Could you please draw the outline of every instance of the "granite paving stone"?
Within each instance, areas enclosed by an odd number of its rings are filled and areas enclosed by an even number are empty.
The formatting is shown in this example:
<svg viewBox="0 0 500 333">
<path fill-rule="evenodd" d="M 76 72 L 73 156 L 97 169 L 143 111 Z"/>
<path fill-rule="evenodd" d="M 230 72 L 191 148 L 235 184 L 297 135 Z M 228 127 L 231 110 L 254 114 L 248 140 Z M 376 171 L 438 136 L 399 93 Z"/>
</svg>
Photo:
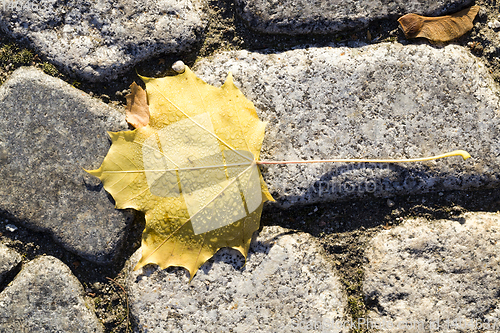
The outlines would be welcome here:
<svg viewBox="0 0 500 333">
<path fill-rule="evenodd" d="M 252 243 L 247 262 L 244 266 L 243 257 L 233 250 L 223 249 L 201 267 L 190 283 L 187 271 L 179 268 L 170 268 L 162 271 L 156 266 L 150 265 L 129 274 L 128 283 L 128 291 L 131 313 L 139 332 L 220 332 L 224 331 L 241 332 L 282 332 L 303 331 L 312 325 L 325 328 L 329 332 L 345 332 L 349 331 L 341 326 L 346 316 L 346 299 L 343 294 L 342 287 L 330 262 L 324 257 L 322 249 L 311 236 L 303 233 L 292 233 L 280 227 L 265 227 Z M 131 259 L 131 268 L 137 263 L 141 254 L 140 249 Z"/>
<path fill-rule="evenodd" d="M 103 332 L 103 328 L 92 310 L 91 305 L 85 302 L 83 287 L 67 266 L 59 260 L 50 256 L 44 256 L 27 263 L 16 277 L 0 294 L 0 332 L 30 332 L 51 333 L 55 332 L 96 333 Z"/>
<path fill-rule="evenodd" d="M 403 45 L 396 43 L 382 43 L 377 45 L 358 45 L 311 48 L 301 48 L 274 54 L 243 51 L 221 53 L 198 62 L 195 66 L 195 72 L 210 84 L 221 85 L 229 70 L 242 93 L 255 104 L 260 118 L 268 123 L 261 156 L 262 160 L 303 160 L 345 158 L 392 159 L 430 156 L 460 149 L 468 151 L 473 157 L 466 161 L 458 157 L 429 162 L 394 164 L 348 163 L 275 166 L 263 166 L 263 175 L 274 197 L 285 207 L 295 204 L 424 193 L 433 191 L 478 189 L 498 186 L 500 178 L 500 139 L 500 123 L 499 90 L 484 64 L 460 46 Z"/>
<path fill-rule="evenodd" d="M 129 224 L 135 215 L 130 211 L 119 211 L 114 208 L 114 203 L 103 189 L 99 181 L 85 172 L 83 168 L 90 169 L 98 168 L 111 145 L 106 131 L 127 130 L 124 115 L 62 81 L 32 68 L 19 68 L 0 88 L 0 166 L 0 210 L 10 214 L 26 227 L 51 233 L 54 239 L 67 249 L 91 261 L 102 263 L 110 262 L 119 250 Z"/>
<path fill-rule="evenodd" d="M 206 23 L 204 19 L 205 2 L 198 0 L 145 0 L 141 1 L 121 0 L 101 0 L 97 1 L 81 0 L 60 1 L 54 0 L 0 0 L 0 29 L 13 38 L 28 44 L 65 72 L 76 75 L 90 81 L 102 81 L 116 78 L 139 62 L 150 58 L 161 53 L 178 53 L 191 49 L 201 36 Z"/>
<path fill-rule="evenodd" d="M 374 305 L 368 316 L 374 324 L 378 323 L 380 331 L 395 332 L 439 331 L 448 332 L 495 332 L 500 326 L 500 311 L 498 305 L 498 296 L 500 289 L 500 217 L 498 213 L 473 212 L 453 219 L 431 221 L 421 218 L 407 220 L 392 229 L 383 231 L 373 238 L 366 251 L 366 257 L 364 291 L 367 302 Z M 383 323 L 392 323 L 394 327 L 383 325 Z"/>
<path fill-rule="evenodd" d="M 14 250 L 0 243 L 0 284 L 4 282 L 5 275 L 9 273 L 13 269 L 21 262 L 21 256 Z"/>
<path fill-rule="evenodd" d="M 339 32 L 343 30 L 364 28 L 371 22 L 382 19 L 395 19 L 407 13 L 415 13 L 428 16 L 436 16 L 449 14 L 471 5 L 474 1 L 468 0 L 440 0 L 436 1 L 426 0 L 344 0 L 324 1 L 318 0 L 314 1 L 302 0 L 237 0 L 240 15 L 247 23 L 249 27 L 260 32 L 275 34 L 287 34 L 292 35 L 313 33 L 320 34 Z"/>
</svg>

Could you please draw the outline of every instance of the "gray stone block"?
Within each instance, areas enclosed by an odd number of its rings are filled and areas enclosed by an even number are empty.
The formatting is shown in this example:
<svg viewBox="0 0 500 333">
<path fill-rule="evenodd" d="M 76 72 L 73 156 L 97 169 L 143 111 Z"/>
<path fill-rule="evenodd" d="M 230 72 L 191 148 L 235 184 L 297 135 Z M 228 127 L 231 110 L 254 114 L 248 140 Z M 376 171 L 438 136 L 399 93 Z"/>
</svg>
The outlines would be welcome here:
<svg viewBox="0 0 500 333">
<path fill-rule="evenodd" d="M 122 114 L 58 79 L 53 78 L 35 69 L 21 68 L 14 72 L 11 78 L 0 87 L 0 211 L 6 211 L 27 227 L 48 232 L 67 249 L 91 261 L 102 263 L 111 261 L 122 242 L 128 225 L 133 218 L 132 212 L 114 210 L 114 204 L 100 184 L 99 180 L 87 174 L 83 169 L 98 168 L 109 148 L 109 138 L 106 131 L 125 130 L 127 126 Z"/>
<path fill-rule="evenodd" d="M 11 37 L 26 42 L 67 73 L 77 75 L 91 81 L 102 81 L 115 78 L 139 62 L 161 53 L 174 53 L 189 50 L 199 38 L 205 26 L 203 17 L 204 5 L 203 0 L 146 0 L 142 1 L 120 0 L 79 1 L 75 0 L 66 1 L 50 0 L 0 0 L 0 28 Z"/>
<path fill-rule="evenodd" d="M 237 0 L 240 14 L 252 29 L 266 33 L 295 35 L 300 34 L 316 33 L 320 34 L 331 33 L 349 29 L 366 27 L 372 21 L 383 19 L 395 19 L 407 13 L 417 13 L 421 15 L 434 16 L 449 14 L 473 4 L 471 0 L 441 0 L 437 1 L 425 0 L 411 0 L 407 1 L 397 0 L 339 0 L 333 1 L 285 0 L 281 1 L 275 0 Z"/>
<path fill-rule="evenodd" d="M 331 265 L 323 256 L 322 249 L 311 236 L 303 233 L 287 234 L 287 230 L 279 227 L 265 227 L 251 244 L 248 259 L 245 265 L 242 256 L 236 254 L 235 250 L 222 249 L 215 256 L 202 266 L 190 283 L 187 271 L 179 268 L 163 270 L 151 265 L 137 271 L 129 273 L 128 290 L 131 314 L 137 324 L 139 332 L 265 332 L 288 332 L 303 331 L 312 325 L 323 328 L 329 332 L 348 332 L 348 329 L 341 329 L 346 310 L 346 299 L 342 291 L 342 287 Z M 140 249 L 131 259 L 132 267 L 139 260 L 141 253 Z"/>
<path fill-rule="evenodd" d="M 370 320 L 383 332 L 495 332 L 500 326 L 500 310 L 498 306 L 498 295 L 500 291 L 500 249 L 498 245 L 500 238 L 500 217 L 498 213 L 474 213 L 466 214 L 454 220 L 429 221 L 421 218 L 408 220 L 401 225 L 381 232 L 373 238 L 366 252 L 364 292 L 368 303 L 374 305 L 369 313 Z"/>
<path fill-rule="evenodd" d="M 484 65 L 463 48 L 455 45 L 440 47 L 385 43 L 351 48 L 344 47 L 302 48 L 276 54 L 268 54 L 245 51 L 222 53 L 201 61 L 195 67 L 195 72 L 209 83 L 220 84 L 231 70 L 236 84 L 247 98 L 255 103 L 260 119 L 268 122 L 261 157 L 265 160 L 305 160 L 343 158 L 391 159 L 430 156 L 460 149 L 467 150 L 473 157 L 466 161 L 456 157 L 429 162 L 393 164 L 357 164 L 331 163 L 311 165 L 265 166 L 260 168 L 272 194 L 281 206 L 368 197 L 385 197 L 448 190 L 462 190 L 495 187 L 500 185 L 500 107 L 497 86 Z"/>
<path fill-rule="evenodd" d="M 85 303 L 83 287 L 67 266 L 54 257 L 46 256 L 34 260 L 26 264 L 13 281 L 0 295 L 0 332 L 37 332 L 48 333 L 57 332 L 94 333 L 103 332 L 103 328 L 89 305 Z"/>
<path fill-rule="evenodd" d="M 6 274 L 7 274 L 21 262 L 21 256 L 17 252 L 2 244 L 0 244 L 0 284 L 3 283 L 4 278 Z"/>
</svg>

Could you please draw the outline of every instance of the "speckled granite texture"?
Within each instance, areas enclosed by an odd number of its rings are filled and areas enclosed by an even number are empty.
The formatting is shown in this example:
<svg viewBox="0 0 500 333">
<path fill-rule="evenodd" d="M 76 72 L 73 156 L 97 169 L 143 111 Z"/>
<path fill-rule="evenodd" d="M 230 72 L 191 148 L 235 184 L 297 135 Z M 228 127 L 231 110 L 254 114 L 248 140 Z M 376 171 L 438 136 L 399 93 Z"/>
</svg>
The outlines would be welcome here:
<svg viewBox="0 0 500 333">
<path fill-rule="evenodd" d="M 138 2 L 129 0 L 69 1 L 45 0 L 0 0 L 0 29 L 10 36 L 27 43 L 67 73 L 77 75 L 91 81 L 102 81 L 115 78 L 139 62 L 159 54 L 169 52 L 174 53 L 188 50 L 201 36 L 204 26 L 203 14 L 205 6 L 203 0 L 145 0 Z"/>
<path fill-rule="evenodd" d="M 468 213 L 453 220 L 428 221 L 423 219 L 409 220 L 390 230 L 383 231 L 372 240 L 366 252 L 364 293 L 370 304 L 375 304 L 369 315 L 373 322 L 414 323 L 415 327 L 378 327 L 384 332 L 427 332 L 432 331 L 455 332 L 496 332 L 500 327 L 500 310 L 498 306 L 498 296 L 500 288 L 500 216 L 495 213 Z M 440 328 L 436 329 L 439 321 Z"/>
<path fill-rule="evenodd" d="M 330 33 L 348 29 L 367 27 L 370 22 L 386 18 L 394 19 L 408 13 L 417 13 L 421 15 L 434 16 L 449 14 L 472 4 L 472 0 L 442 0 L 436 1 L 428 0 L 414 1 L 392 0 L 331 0 L 327 1 L 289 0 L 237 0 L 240 14 L 247 23 L 249 27 L 260 32 L 287 34 L 294 35 L 312 33 Z"/>
<path fill-rule="evenodd" d="M 3 282 L 4 276 L 8 273 L 14 268 L 21 262 L 21 256 L 17 252 L 6 246 L 0 243 L 0 284 Z"/>
<path fill-rule="evenodd" d="M 342 158 L 396 159 L 436 155 L 459 149 L 467 150 L 473 157 L 465 162 L 460 156 L 431 162 L 398 164 L 320 164 L 304 166 L 268 166 L 262 168 L 264 177 L 273 195 L 281 206 L 376 196 L 390 196 L 446 190 L 483 188 L 498 186 L 500 177 L 500 139 L 500 108 L 497 87 L 484 65 L 460 46 L 435 47 L 427 45 L 404 45 L 393 43 L 384 43 L 376 45 L 351 47 L 331 47 L 298 49 L 276 54 L 268 54 L 244 51 L 223 53 L 199 62 L 195 68 L 197 74 L 211 84 L 221 84 L 228 71 L 232 72 L 236 84 L 247 98 L 253 101 L 262 120 L 268 121 L 261 160 L 304 160 Z"/>
<path fill-rule="evenodd" d="M 143 0 L 0 0 L 0 82 L 4 82 L 19 63 L 31 63 L 51 73 L 54 64 L 69 82 L 82 82 L 82 91 L 33 69 L 19 69 L 0 88 L 0 241 L 17 252 L 0 245 L 0 317 L 0 332 L 99 332 L 170 333 L 351 332 L 368 327 L 367 332 L 409 332 L 498 333 L 500 326 L 499 198 L 500 176 L 499 2 L 482 0 L 323 0 Z M 262 230 L 253 240 L 246 265 L 238 251 L 223 249 L 201 267 L 191 282 L 185 270 L 172 267 L 163 271 L 153 264 L 133 272 L 142 251 L 129 258 L 140 242 L 141 214 L 132 226 L 133 211 L 118 211 L 97 178 L 83 171 L 99 167 L 110 146 L 106 131 L 128 130 L 124 115 L 87 95 L 86 91 L 107 100 L 119 101 L 137 72 L 149 75 L 164 75 L 170 63 L 179 59 L 193 64 L 196 73 L 211 84 L 220 85 L 230 70 L 245 96 L 255 103 L 260 118 L 268 122 L 261 158 L 269 160 L 302 160 L 340 158 L 404 158 L 428 156 L 463 148 L 474 157 L 464 162 L 459 157 L 424 163 L 398 164 L 334 164 L 291 166 L 262 166 L 262 173 L 278 205 L 267 204 Z M 395 19 L 411 11 L 424 15 L 447 15 L 474 3 L 482 7 L 471 32 L 446 46 L 405 39 Z M 320 202 L 327 203 L 285 210 L 279 208 Z M 37 254 L 53 254 L 69 265 L 55 258 Z M 248 49 L 234 53 L 223 50 Z M 290 231 L 277 225 L 297 228 Z"/>
<path fill-rule="evenodd" d="M 278 227 L 266 227 L 252 243 L 246 265 L 243 267 L 243 257 L 236 255 L 234 251 L 224 249 L 202 266 L 190 283 L 186 271 L 179 269 L 159 270 L 157 266 L 147 266 L 143 269 L 130 273 L 128 283 L 129 298 L 132 314 L 140 332 L 216 332 L 229 331 L 242 333 L 251 332 L 282 332 L 303 331 L 304 327 L 313 324 L 323 327 L 328 327 L 328 332 L 347 332 L 340 323 L 346 318 L 346 300 L 341 291 L 341 285 L 330 263 L 323 257 L 322 250 L 311 236 L 303 233 L 288 233 L 285 229 Z M 133 267 L 140 257 L 140 249 L 131 259 Z"/>
<path fill-rule="evenodd" d="M 83 286 L 71 273 L 70 269 L 55 257 L 46 256 L 34 260 L 26 264 L 13 281 L 0 295 L 0 332 L 32 332 L 51 333 L 55 332 L 94 333 L 103 332 L 103 328 L 89 305 L 85 303 Z"/>
<path fill-rule="evenodd" d="M 108 132 L 127 129 L 123 115 L 62 81 L 49 76 L 35 69 L 21 68 L 16 71 L 9 80 L 0 87 L 0 138 L 0 210 L 6 211 L 27 227 L 50 232 L 56 241 L 60 243 L 67 249 L 89 260 L 102 263 L 111 261 L 118 251 L 124 237 L 126 228 L 133 218 L 133 213 L 126 211 L 117 211 L 98 180 L 86 173 L 83 168 L 91 169 L 98 168 L 109 148 Z"/>
</svg>

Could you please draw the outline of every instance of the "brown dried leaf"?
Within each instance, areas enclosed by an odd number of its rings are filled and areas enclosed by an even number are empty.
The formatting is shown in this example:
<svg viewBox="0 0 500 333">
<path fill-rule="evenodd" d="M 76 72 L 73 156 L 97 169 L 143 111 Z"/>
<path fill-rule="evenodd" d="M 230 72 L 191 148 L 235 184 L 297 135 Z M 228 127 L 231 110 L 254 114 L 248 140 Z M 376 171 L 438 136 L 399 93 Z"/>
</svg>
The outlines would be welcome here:
<svg viewBox="0 0 500 333">
<path fill-rule="evenodd" d="M 399 22 L 407 38 L 413 38 L 422 37 L 437 42 L 446 42 L 460 37 L 473 28 L 473 21 L 479 10 L 480 6 L 473 6 L 471 7 L 450 15 L 435 17 L 427 17 L 414 14 L 407 14 L 398 19 Z"/>
<path fill-rule="evenodd" d="M 147 95 L 145 90 L 144 90 L 134 82 L 130 86 L 131 90 L 130 94 L 126 95 L 127 104 L 126 109 L 126 120 L 129 124 L 135 128 L 140 128 L 148 125 L 150 117 L 149 106 L 147 100 Z"/>
</svg>

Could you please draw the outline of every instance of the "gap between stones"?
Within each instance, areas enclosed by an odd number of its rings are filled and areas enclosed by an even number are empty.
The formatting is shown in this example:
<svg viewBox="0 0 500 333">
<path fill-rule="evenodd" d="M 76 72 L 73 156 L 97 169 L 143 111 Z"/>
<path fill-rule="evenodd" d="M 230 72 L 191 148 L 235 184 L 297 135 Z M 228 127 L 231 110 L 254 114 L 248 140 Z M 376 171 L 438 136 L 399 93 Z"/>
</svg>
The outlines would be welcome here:
<svg viewBox="0 0 500 333">
<path fill-rule="evenodd" d="M 327 257 L 333 264 L 345 289 L 348 300 L 347 311 L 355 323 L 358 318 L 366 318 L 368 309 L 375 309 L 379 306 L 375 301 L 363 298 L 363 290 L 365 255 L 365 248 L 373 237 L 382 230 L 395 227 L 409 218 L 422 217 L 429 220 L 450 219 L 456 219 L 465 212 L 500 212 L 500 199 L 496 194 L 498 190 L 492 189 L 479 191 L 455 191 L 396 197 L 385 199 L 376 198 L 365 200 L 344 202 L 328 203 L 293 208 L 271 212 L 270 209 L 264 209 L 261 226 L 277 225 L 291 229 L 306 232 L 316 237 L 324 249 Z M 354 330 L 350 332 L 368 332 L 365 330 Z"/>
<path fill-rule="evenodd" d="M 209 5 L 209 22 L 201 42 L 191 52 L 172 55 L 163 54 L 141 63 L 136 66 L 136 70 L 144 76 L 156 76 L 175 75 L 170 66 L 175 62 L 180 59 L 191 67 L 198 59 L 210 56 L 217 52 L 245 49 L 249 51 L 270 50 L 277 52 L 288 50 L 295 47 L 317 47 L 326 46 L 334 42 L 351 46 L 358 42 L 375 44 L 383 42 L 398 42 L 403 44 L 423 42 L 419 41 L 408 42 L 396 21 L 397 17 L 375 21 L 371 22 L 367 28 L 354 31 L 346 31 L 333 34 L 288 36 L 284 35 L 266 35 L 251 31 L 236 13 L 234 2 L 227 0 L 210 0 Z M 113 106 L 118 107 L 125 105 L 125 96 L 129 91 L 129 85 L 134 81 L 139 84 L 143 84 L 133 69 L 119 79 L 113 81 L 98 83 L 90 83 L 59 72 L 55 66 L 45 61 L 43 56 L 15 41 L 4 36 L 0 36 L 0 85 L 17 68 L 21 66 L 34 65 L 43 69 L 47 74 L 60 78 L 92 96 L 96 97 Z M 471 32 L 454 42 L 467 48 L 486 63 L 496 82 L 500 84 L 500 61 L 497 54 L 484 52 L 491 43 L 492 36 L 488 36 L 484 33 L 488 22 L 498 18 L 500 4 L 492 4 L 487 0 L 479 0 L 474 3 L 483 7 L 483 11 L 476 17 L 475 24 L 480 23 L 480 29 L 474 27 Z M 6 45 L 14 44 L 17 49 L 13 57 L 2 57 L 2 53 Z"/>
<path fill-rule="evenodd" d="M 317 238 L 325 251 L 326 258 L 332 262 L 348 297 L 348 313 L 355 321 L 359 318 L 366 317 L 367 310 L 377 308 L 377 302 L 363 298 L 364 265 L 365 261 L 364 250 L 372 237 L 382 230 L 394 227 L 411 217 L 423 217 L 430 220 L 443 219 L 455 219 L 463 213 L 476 211 L 495 212 L 500 211 L 500 200 L 495 194 L 498 189 L 477 191 L 453 191 L 384 199 L 377 198 L 345 202 L 328 203 L 291 208 L 284 210 L 268 206 L 264 209 L 261 226 L 279 226 L 308 233 Z M 95 306 L 97 316 L 104 325 L 106 332 L 126 332 L 127 324 L 124 319 L 126 314 L 125 298 L 121 289 L 106 277 L 112 278 L 125 287 L 127 259 L 140 247 L 141 233 L 145 223 L 142 214 L 137 214 L 121 252 L 114 263 L 110 265 L 100 265 L 92 263 L 73 254 L 54 243 L 49 234 L 31 231 L 17 224 L 19 229 L 12 233 L 3 230 L 7 222 L 16 224 L 16 220 L 2 212 L 0 216 L 0 226 L 2 230 L 0 241 L 19 252 L 23 259 L 23 264 L 41 255 L 51 255 L 63 261 L 83 285 L 86 295 Z M 9 275 L 0 287 L 0 292 L 9 284 L 22 267 L 18 267 L 15 271 Z"/>
</svg>

